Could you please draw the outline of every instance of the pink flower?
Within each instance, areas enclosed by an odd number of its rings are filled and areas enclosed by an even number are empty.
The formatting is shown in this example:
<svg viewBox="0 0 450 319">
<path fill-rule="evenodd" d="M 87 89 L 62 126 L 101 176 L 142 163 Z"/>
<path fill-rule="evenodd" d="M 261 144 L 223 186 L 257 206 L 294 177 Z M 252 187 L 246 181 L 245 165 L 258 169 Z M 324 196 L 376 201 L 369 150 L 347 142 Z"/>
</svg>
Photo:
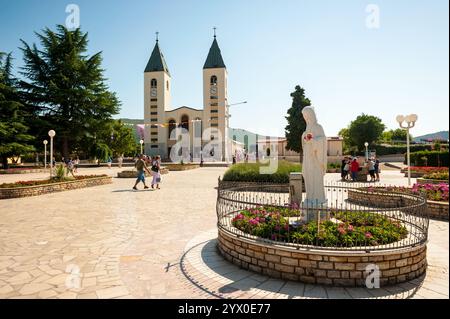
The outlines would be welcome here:
<svg viewBox="0 0 450 319">
<path fill-rule="evenodd" d="M 368 239 L 373 238 L 373 236 L 370 232 L 366 232 L 365 235 L 366 238 Z"/>
<path fill-rule="evenodd" d="M 342 227 L 338 228 L 338 230 L 341 235 L 345 235 L 347 233 L 344 228 L 340 228 Z"/>
<path fill-rule="evenodd" d="M 348 225 L 347 231 L 348 230 L 350 232 L 351 232 L 355 229 L 354 228 L 352 225 Z"/>
</svg>

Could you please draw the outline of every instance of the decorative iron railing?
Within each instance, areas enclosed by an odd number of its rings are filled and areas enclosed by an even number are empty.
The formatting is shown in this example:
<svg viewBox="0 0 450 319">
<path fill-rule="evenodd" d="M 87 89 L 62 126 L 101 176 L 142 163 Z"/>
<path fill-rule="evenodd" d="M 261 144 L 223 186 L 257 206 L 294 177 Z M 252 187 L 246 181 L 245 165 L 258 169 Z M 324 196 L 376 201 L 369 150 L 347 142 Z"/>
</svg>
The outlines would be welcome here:
<svg viewBox="0 0 450 319">
<path fill-rule="evenodd" d="M 372 190 L 338 183 L 325 185 L 327 203 L 291 203 L 288 184 L 246 183 L 225 183 L 219 180 L 218 193 L 216 209 L 219 229 L 238 236 L 274 245 L 282 245 L 300 249 L 348 250 L 365 252 L 406 248 L 427 242 L 429 219 L 427 214 L 426 199 L 418 195 L 392 191 Z"/>
</svg>

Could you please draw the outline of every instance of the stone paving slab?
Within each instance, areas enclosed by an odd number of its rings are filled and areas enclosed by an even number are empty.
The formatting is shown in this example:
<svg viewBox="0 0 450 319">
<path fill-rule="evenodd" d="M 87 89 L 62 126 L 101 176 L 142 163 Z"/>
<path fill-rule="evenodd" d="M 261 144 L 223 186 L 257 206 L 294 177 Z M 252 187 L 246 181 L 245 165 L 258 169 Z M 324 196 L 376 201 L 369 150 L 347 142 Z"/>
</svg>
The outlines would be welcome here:
<svg viewBox="0 0 450 319">
<path fill-rule="evenodd" d="M 0 200 L 0 298 L 77 298 L 81 299 L 102 298 L 341 298 L 448 298 L 448 223 L 431 221 L 428 257 L 430 267 L 425 277 L 401 286 L 394 291 L 385 289 L 367 291 L 348 289 L 333 289 L 272 279 L 239 268 L 224 261 L 215 248 L 215 240 L 217 236 L 215 211 L 217 178 L 223 174 L 225 168 L 208 167 L 189 171 L 171 172 L 163 177 L 160 191 L 149 191 L 132 191 L 133 180 L 113 178 L 113 184 L 34 197 Z M 0 183 L 18 180 L 47 178 L 47 173 L 35 173 L 22 175 L 0 175 Z M 383 171 L 382 180 L 388 184 L 406 185 L 406 179 L 397 171 Z M 104 173 L 115 176 L 118 170 L 105 168 L 94 169 L 80 168 L 80 174 L 95 174 Z M 339 181 L 339 174 L 326 174 L 327 181 L 335 182 Z"/>
</svg>

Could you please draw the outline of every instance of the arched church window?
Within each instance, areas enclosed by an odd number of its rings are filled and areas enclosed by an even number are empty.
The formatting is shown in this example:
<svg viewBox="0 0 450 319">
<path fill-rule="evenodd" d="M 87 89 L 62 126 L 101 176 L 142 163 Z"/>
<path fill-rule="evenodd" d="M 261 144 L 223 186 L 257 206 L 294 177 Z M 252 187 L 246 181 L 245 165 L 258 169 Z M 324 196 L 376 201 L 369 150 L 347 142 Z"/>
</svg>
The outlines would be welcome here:
<svg viewBox="0 0 450 319">
<path fill-rule="evenodd" d="M 157 80 L 156 79 L 152 79 L 151 82 L 151 88 L 156 88 L 157 86 Z"/>
<path fill-rule="evenodd" d="M 211 76 L 210 80 L 210 84 L 213 85 L 217 85 L 217 76 L 213 75 L 214 76 Z"/>
<path fill-rule="evenodd" d="M 183 115 L 181 118 L 181 127 L 187 129 L 185 130 L 189 130 L 189 119 L 188 115 Z"/>
<path fill-rule="evenodd" d="M 176 128 L 176 121 L 174 119 L 170 119 L 172 120 L 169 120 L 168 127 L 169 139 L 171 136 L 172 131 Z"/>
</svg>

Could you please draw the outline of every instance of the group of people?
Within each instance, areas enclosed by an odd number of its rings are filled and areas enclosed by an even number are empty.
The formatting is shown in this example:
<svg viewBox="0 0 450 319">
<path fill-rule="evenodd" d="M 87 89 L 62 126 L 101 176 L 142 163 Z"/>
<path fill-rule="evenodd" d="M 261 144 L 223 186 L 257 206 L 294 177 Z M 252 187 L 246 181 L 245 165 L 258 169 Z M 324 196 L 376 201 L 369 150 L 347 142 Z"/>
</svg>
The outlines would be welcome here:
<svg viewBox="0 0 450 319">
<path fill-rule="evenodd" d="M 341 170 L 341 177 L 343 181 L 351 181 L 356 182 L 357 180 L 358 173 L 360 170 L 360 165 L 357 157 L 345 157 L 342 161 Z M 370 158 L 365 164 L 368 170 L 370 177 L 370 182 L 380 181 L 380 170 L 379 166 L 380 162 L 377 158 Z"/>
<path fill-rule="evenodd" d="M 161 157 L 158 155 L 153 157 L 147 156 L 141 153 L 135 163 L 135 167 L 137 171 L 137 179 L 132 189 L 137 190 L 137 186 L 141 181 L 144 185 L 144 189 L 149 189 L 145 181 L 145 172 L 152 176 L 151 188 L 154 189 L 156 184 L 156 189 L 160 189 L 159 185 L 161 182 L 161 176 L 160 172 L 161 166 Z M 150 165 L 150 171 L 149 167 Z"/>
<path fill-rule="evenodd" d="M 74 159 L 71 157 L 68 159 L 67 160 L 63 157 L 62 156 L 62 161 L 67 169 L 67 174 L 71 174 L 73 178 L 74 177 L 75 177 L 74 173 L 77 173 L 80 162 L 79 156 Z M 54 164 L 55 166 L 56 164 L 56 160 Z"/>
</svg>

